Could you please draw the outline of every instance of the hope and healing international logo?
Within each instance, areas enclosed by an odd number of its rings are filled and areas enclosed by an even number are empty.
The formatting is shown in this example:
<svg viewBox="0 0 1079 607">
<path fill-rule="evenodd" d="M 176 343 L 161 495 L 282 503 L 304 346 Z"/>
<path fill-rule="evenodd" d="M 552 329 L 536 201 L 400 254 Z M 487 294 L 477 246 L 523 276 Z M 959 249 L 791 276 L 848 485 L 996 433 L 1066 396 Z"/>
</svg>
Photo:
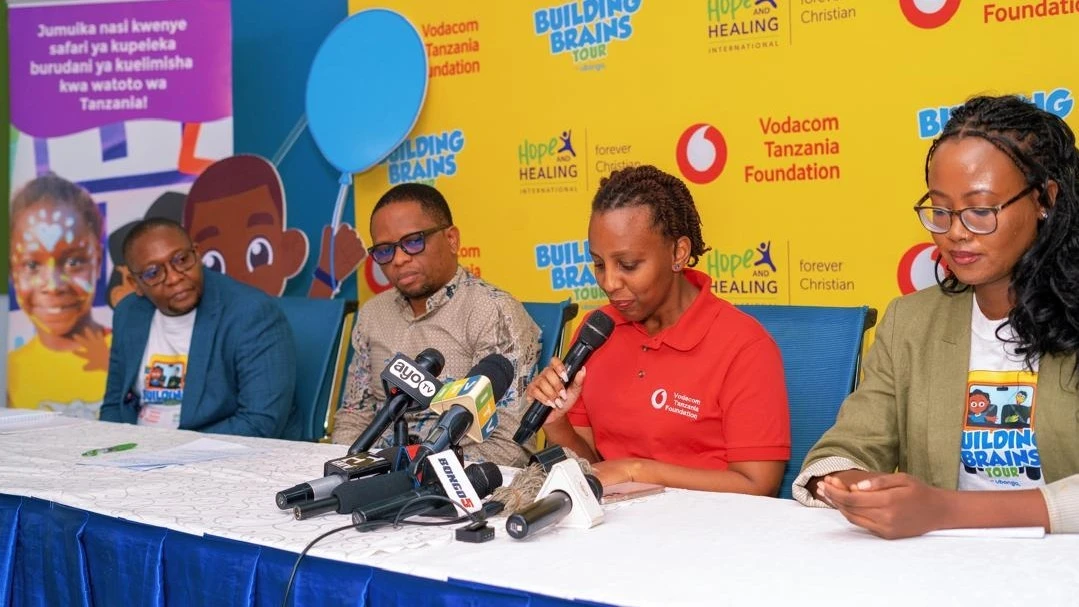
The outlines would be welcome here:
<svg viewBox="0 0 1079 607">
<path fill-rule="evenodd" d="M 388 167 L 389 184 L 394 185 L 407 182 L 419 182 L 433 185 L 437 178 L 455 176 L 458 170 L 457 154 L 462 150 L 465 144 L 465 136 L 462 130 L 456 129 L 439 133 L 418 135 L 406 140 L 383 161 Z"/>
<path fill-rule="evenodd" d="M 551 55 L 567 53 L 573 57 L 573 61 L 582 69 L 590 69 L 603 63 L 607 55 L 609 46 L 612 41 L 629 39 L 633 34 L 632 16 L 640 10 L 643 0 L 579 0 L 537 10 L 533 14 L 533 28 L 536 35 L 547 37 Z"/>
</svg>

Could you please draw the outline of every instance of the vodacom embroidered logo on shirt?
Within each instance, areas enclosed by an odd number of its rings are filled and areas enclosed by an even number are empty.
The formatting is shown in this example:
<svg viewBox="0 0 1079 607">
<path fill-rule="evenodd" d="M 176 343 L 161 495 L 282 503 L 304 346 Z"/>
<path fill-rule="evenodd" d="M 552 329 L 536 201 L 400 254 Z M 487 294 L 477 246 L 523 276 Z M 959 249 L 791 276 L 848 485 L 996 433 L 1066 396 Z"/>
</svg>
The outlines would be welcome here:
<svg viewBox="0 0 1079 607">
<path fill-rule="evenodd" d="M 677 415 L 695 420 L 699 419 L 701 399 L 676 391 L 671 394 L 664 388 L 658 388 L 651 395 L 651 404 L 654 409 L 664 411 L 671 414 Z"/>
</svg>

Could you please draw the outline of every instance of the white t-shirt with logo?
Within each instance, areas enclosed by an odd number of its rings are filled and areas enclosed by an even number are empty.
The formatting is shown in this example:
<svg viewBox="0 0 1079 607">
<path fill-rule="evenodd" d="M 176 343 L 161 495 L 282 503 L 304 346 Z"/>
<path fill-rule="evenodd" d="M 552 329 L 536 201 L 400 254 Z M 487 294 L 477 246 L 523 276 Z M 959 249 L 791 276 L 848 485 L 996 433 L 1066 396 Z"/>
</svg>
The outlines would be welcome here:
<svg viewBox="0 0 1079 607">
<path fill-rule="evenodd" d="M 1044 484 L 1035 434 L 1038 366 L 1034 365 L 1033 371 L 1027 369 L 1023 357 L 1015 354 L 1015 344 L 1006 341 L 1015 335 L 1010 325 L 1000 331 L 1001 339 L 997 337 L 997 330 L 1005 321 L 988 319 L 981 311 L 975 298 L 972 314 L 972 334 L 960 462 L 959 490 L 1030 489 Z"/>
<path fill-rule="evenodd" d="M 142 406 L 138 418 L 138 425 L 178 428 L 180 423 L 180 414 L 188 366 L 188 359 L 197 309 L 181 316 L 168 316 L 158 311 L 154 313 L 139 375 L 136 382 L 135 391 L 139 395 Z"/>
</svg>

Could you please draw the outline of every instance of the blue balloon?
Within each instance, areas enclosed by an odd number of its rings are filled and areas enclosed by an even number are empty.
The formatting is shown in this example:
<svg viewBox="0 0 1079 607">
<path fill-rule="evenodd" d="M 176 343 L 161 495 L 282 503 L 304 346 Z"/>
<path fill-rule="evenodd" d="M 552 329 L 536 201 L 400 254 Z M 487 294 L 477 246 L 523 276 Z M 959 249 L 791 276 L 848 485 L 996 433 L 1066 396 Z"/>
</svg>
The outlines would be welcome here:
<svg viewBox="0 0 1079 607">
<path fill-rule="evenodd" d="M 415 124 L 426 94 L 428 66 L 423 41 L 414 26 L 399 13 L 385 9 L 372 9 L 358 12 L 337 25 L 323 42 L 314 58 L 307 82 L 306 111 L 310 131 L 318 147 L 330 163 L 343 173 L 358 173 L 368 169 L 381 161 L 403 142 Z"/>
</svg>

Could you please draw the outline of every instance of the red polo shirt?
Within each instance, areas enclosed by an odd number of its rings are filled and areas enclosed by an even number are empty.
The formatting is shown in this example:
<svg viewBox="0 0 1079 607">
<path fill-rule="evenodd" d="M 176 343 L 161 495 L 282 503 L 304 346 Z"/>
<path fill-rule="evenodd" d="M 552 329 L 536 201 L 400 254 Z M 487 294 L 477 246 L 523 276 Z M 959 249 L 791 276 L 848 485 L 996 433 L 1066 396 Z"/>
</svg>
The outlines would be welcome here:
<svg viewBox="0 0 1079 607">
<path fill-rule="evenodd" d="M 590 357 L 581 397 L 566 415 L 573 426 L 592 427 L 596 448 L 605 459 L 644 458 L 695 468 L 726 469 L 730 461 L 784 461 L 790 458 L 789 414 L 780 351 L 769 334 L 752 318 L 710 292 L 711 278 L 702 272 L 687 269 L 686 276 L 700 293 L 676 324 L 651 337 L 641 324 L 625 320 L 611 305 L 601 309 L 616 322 L 609 340 Z"/>
</svg>

